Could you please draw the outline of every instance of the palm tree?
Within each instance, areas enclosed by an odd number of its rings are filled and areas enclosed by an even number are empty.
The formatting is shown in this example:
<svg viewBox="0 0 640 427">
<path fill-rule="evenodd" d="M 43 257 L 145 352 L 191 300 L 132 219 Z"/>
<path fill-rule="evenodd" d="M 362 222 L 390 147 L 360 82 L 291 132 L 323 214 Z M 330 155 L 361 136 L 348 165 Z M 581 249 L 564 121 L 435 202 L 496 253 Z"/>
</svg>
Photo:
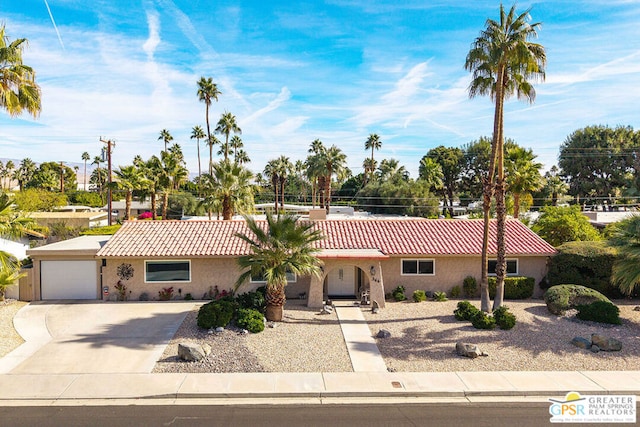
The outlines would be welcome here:
<svg viewBox="0 0 640 427">
<path fill-rule="evenodd" d="M 366 186 L 366 183 L 370 181 L 374 177 L 374 173 L 377 167 L 377 162 L 375 159 L 369 158 L 365 158 L 363 162 L 364 176 L 364 183 Z"/>
<path fill-rule="evenodd" d="M 164 143 L 164 151 L 167 151 L 167 144 L 173 140 L 173 137 L 167 129 L 163 129 L 160 133 L 158 139 L 158 140 L 162 140 Z"/>
<path fill-rule="evenodd" d="M 241 134 L 242 132 L 240 128 L 237 124 L 235 116 L 229 112 L 225 112 L 221 117 L 217 124 L 215 131 L 216 133 L 225 135 L 224 156 L 224 160 L 227 160 L 229 156 L 229 137 L 231 133 L 237 134 Z"/>
<path fill-rule="evenodd" d="M 313 222 L 299 223 L 297 217 L 290 215 L 267 216 L 266 230 L 252 218 L 245 217 L 246 223 L 249 233 L 245 234 L 239 233 L 235 235 L 249 245 L 251 253 L 238 258 L 238 264 L 244 271 L 239 277 L 236 283 L 236 289 L 252 277 L 264 278 L 266 282 L 266 300 L 267 304 L 265 316 L 270 321 L 281 321 L 283 317 L 283 308 L 286 301 L 285 290 L 287 283 L 287 274 L 306 275 L 318 275 L 320 271 L 320 261 L 316 255 L 319 250 L 314 243 L 324 238 L 321 231 L 314 228 Z"/>
<path fill-rule="evenodd" d="M 213 135 L 211 135 L 207 140 L 207 144 L 209 148 L 209 174 L 211 175 L 213 171 L 213 146 L 217 144 L 220 144 L 220 141 Z"/>
<path fill-rule="evenodd" d="M 377 134 L 373 133 L 375 134 L 370 134 L 368 138 L 365 142 L 365 150 L 371 149 L 371 160 L 370 164 L 374 164 L 374 150 L 378 150 L 381 148 L 382 142 Z M 371 174 L 373 173 L 372 171 Z"/>
<path fill-rule="evenodd" d="M 346 165 L 346 156 L 341 149 L 334 145 L 333 145 L 322 154 L 321 155 L 321 163 L 325 172 L 324 175 L 324 198 L 326 211 L 329 213 L 331 201 L 332 182 L 332 178 L 335 174 L 338 180 L 342 179 L 347 170 Z"/>
<path fill-rule="evenodd" d="M 564 195 L 568 192 L 569 188 L 568 184 L 564 182 L 559 174 L 559 171 L 556 165 L 554 165 L 545 174 L 545 182 L 544 186 L 547 194 L 551 194 L 551 202 L 552 206 L 557 206 L 558 200 L 560 196 Z"/>
<path fill-rule="evenodd" d="M 27 231 L 33 231 L 33 227 L 36 225 L 33 219 L 25 216 L 20 212 L 16 211 L 14 207 L 14 200 L 8 195 L 3 192 L 0 196 L 0 236 L 15 238 L 20 237 Z"/>
<path fill-rule="evenodd" d="M 117 187 L 126 190 L 125 203 L 125 220 L 130 219 L 132 197 L 134 191 L 143 189 L 149 185 L 149 182 L 144 175 L 144 170 L 134 165 L 122 166 L 117 170 L 114 171 L 118 179 L 117 182 Z"/>
<path fill-rule="evenodd" d="M 253 175 L 250 171 L 237 163 L 233 163 L 228 160 L 222 160 L 214 165 L 214 176 L 206 175 L 207 188 L 221 201 L 223 220 L 231 220 L 233 216 L 236 212 L 246 212 L 250 210 L 253 204 L 253 189 L 251 183 Z"/>
<path fill-rule="evenodd" d="M 235 135 L 231 138 L 230 142 L 232 151 L 232 152 L 234 156 L 234 160 L 237 164 L 238 151 L 239 153 L 240 149 L 244 147 L 242 140 L 239 136 Z"/>
<path fill-rule="evenodd" d="M 5 25 L 0 26 L 0 107 L 5 110 L 10 116 L 15 117 L 20 115 L 26 111 L 34 117 L 37 117 L 41 110 L 41 90 L 35 80 L 35 71 L 30 67 L 22 63 L 22 54 L 24 47 L 28 44 L 27 40 L 23 38 L 10 41 L 5 32 Z"/>
<path fill-rule="evenodd" d="M 17 284 L 20 278 L 25 277 L 27 273 L 21 273 L 21 265 L 19 261 L 15 259 L 9 254 L 0 250 L 0 302 L 6 301 L 5 300 L 6 289 Z"/>
<path fill-rule="evenodd" d="M 274 190 L 274 212 L 276 213 L 278 212 L 279 188 L 279 175 L 278 160 L 274 159 L 267 162 L 263 174 L 269 179 Z"/>
<path fill-rule="evenodd" d="M 529 10 L 517 16 L 514 5 L 507 14 L 501 4 L 499 21 L 488 19 L 485 28 L 475 40 L 465 62 L 465 68 L 472 72 L 472 80 L 469 87 L 469 96 L 488 95 L 495 103 L 494 126 L 489 173 L 483 183 L 483 205 L 484 227 L 482 259 L 481 292 L 481 309 L 489 312 L 488 277 L 488 247 L 491 198 L 495 191 L 497 223 L 497 266 L 496 270 L 497 288 L 494 309 L 502 305 L 506 267 L 504 235 L 506 212 L 505 202 L 503 117 L 505 100 L 515 94 L 520 98 L 533 102 L 535 98 L 535 90 L 529 80 L 544 79 L 545 74 L 546 56 L 544 46 L 527 41 L 536 37 L 540 23 L 528 24 Z"/>
<path fill-rule="evenodd" d="M 307 166 L 307 178 L 311 181 L 312 187 L 312 206 L 315 208 L 317 200 L 317 193 L 321 190 L 320 181 L 322 181 L 324 170 L 321 157 L 326 150 L 326 148 L 320 140 L 317 139 L 312 142 L 308 152 L 311 153 L 307 158 L 305 162 Z M 319 207 L 324 207 L 324 197 L 322 197 L 322 202 Z"/>
<path fill-rule="evenodd" d="M 34 174 L 36 170 L 36 165 L 30 158 L 26 158 L 21 161 L 19 166 L 16 170 L 14 174 L 14 178 L 18 181 L 20 191 L 22 191 L 25 185 L 32 179 Z"/>
<path fill-rule="evenodd" d="M 209 173 L 212 174 L 212 165 L 213 163 L 211 146 L 213 145 L 212 137 L 210 129 L 209 112 L 210 107 L 213 100 L 218 101 L 218 95 L 222 94 L 218 89 L 216 83 L 213 82 L 211 77 L 207 78 L 201 77 L 197 84 L 198 88 L 197 93 L 199 101 L 204 102 L 206 107 L 205 114 L 206 121 L 207 139 L 210 149 L 209 169 Z"/>
<path fill-rule="evenodd" d="M 540 171 L 542 164 L 534 161 L 537 156 L 534 155 L 532 150 L 523 148 L 518 146 L 511 146 L 507 151 L 505 160 L 506 178 L 507 189 L 513 195 L 514 207 L 514 218 L 519 218 L 519 214 L 521 199 L 522 195 L 529 195 L 533 192 L 541 189 L 543 185 L 543 180 Z"/>
<path fill-rule="evenodd" d="M 241 164 L 249 163 L 251 161 L 249 157 L 247 152 L 242 149 L 239 149 L 239 150 L 235 152 L 235 159 L 236 163 Z"/>
<path fill-rule="evenodd" d="M 84 162 L 84 191 L 86 191 L 87 177 L 87 161 L 90 160 L 90 156 L 88 152 L 83 152 L 81 156 L 81 158 Z"/>
<path fill-rule="evenodd" d="M 161 187 L 162 173 L 162 161 L 156 156 L 152 156 L 151 158 L 139 166 L 148 183 L 147 187 L 142 189 L 142 197 L 143 201 L 148 195 L 151 200 L 151 211 L 153 215 L 152 219 L 155 220 L 157 213 L 157 193 Z"/>
<path fill-rule="evenodd" d="M 163 191 L 163 197 L 162 216 L 165 221 L 167 218 L 167 213 L 169 197 L 170 192 L 178 189 L 180 185 L 188 176 L 188 171 L 185 166 L 179 147 L 176 143 L 170 150 L 161 152 L 161 166 L 159 184 Z"/>
<path fill-rule="evenodd" d="M 432 158 L 426 156 L 421 159 L 419 166 L 419 179 L 424 181 L 428 183 L 430 190 L 437 190 L 442 188 L 443 184 L 444 176 L 441 165 L 435 160 Z"/>
<path fill-rule="evenodd" d="M 618 251 L 616 259 L 614 263 L 612 274 L 612 282 L 616 284 L 623 295 L 631 295 L 640 285 L 640 215 L 634 215 L 615 224 L 613 231 L 612 244 L 617 247 Z"/>
<path fill-rule="evenodd" d="M 198 179 L 199 183 L 202 175 L 201 170 L 201 166 L 200 149 L 199 142 L 200 140 L 205 138 L 206 136 L 201 126 L 197 125 L 192 128 L 192 132 L 190 138 L 192 139 L 196 139 L 197 143 L 198 170 Z"/>
</svg>

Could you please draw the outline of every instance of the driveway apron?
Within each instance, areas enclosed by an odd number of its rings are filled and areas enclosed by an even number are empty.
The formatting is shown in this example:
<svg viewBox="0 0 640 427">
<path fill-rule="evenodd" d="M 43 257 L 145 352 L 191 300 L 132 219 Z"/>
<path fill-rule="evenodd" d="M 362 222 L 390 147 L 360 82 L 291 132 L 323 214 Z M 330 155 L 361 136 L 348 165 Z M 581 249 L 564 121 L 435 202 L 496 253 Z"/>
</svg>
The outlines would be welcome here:
<svg viewBox="0 0 640 427">
<path fill-rule="evenodd" d="M 123 303 L 83 302 L 47 303 L 31 303 L 29 316 L 20 320 L 28 324 L 31 316 L 34 327 L 30 330 L 44 327 L 48 331 L 39 331 L 41 337 L 48 332 L 50 340 L 41 340 L 43 345 L 11 370 L 8 374 L 42 374 L 129 373 L 150 373 L 158 359 L 186 316 L 196 305 L 191 302 L 127 302 Z M 26 342 L 23 346 L 30 343 L 27 335 Z"/>
</svg>

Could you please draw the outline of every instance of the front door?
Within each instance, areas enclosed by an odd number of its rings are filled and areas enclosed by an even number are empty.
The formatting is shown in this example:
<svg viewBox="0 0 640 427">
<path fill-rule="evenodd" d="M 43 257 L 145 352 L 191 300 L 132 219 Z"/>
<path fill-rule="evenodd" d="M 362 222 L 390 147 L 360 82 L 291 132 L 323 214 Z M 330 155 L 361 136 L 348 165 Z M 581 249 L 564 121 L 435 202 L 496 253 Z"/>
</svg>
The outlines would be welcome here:
<svg viewBox="0 0 640 427">
<path fill-rule="evenodd" d="M 355 273 L 355 266 L 344 266 L 342 267 L 335 268 L 328 273 L 327 278 L 327 293 L 330 297 L 343 296 L 352 296 L 356 294 Z"/>
</svg>

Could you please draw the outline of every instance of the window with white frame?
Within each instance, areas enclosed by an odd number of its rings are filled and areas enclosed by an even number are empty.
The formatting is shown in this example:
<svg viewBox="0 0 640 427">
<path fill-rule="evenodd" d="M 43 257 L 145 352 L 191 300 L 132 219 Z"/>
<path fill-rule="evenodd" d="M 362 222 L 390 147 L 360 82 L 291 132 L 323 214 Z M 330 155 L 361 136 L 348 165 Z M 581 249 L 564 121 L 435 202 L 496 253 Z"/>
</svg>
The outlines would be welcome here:
<svg viewBox="0 0 640 427">
<path fill-rule="evenodd" d="M 250 283 L 266 283 L 266 279 L 262 276 L 261 275 L 255 276 L 252 275 L 250 279 Z M 287 283 L 296 283 L 297 279 L 297 275 L 295 273 L 291 272 L 287 272 L 286 275 Z"/>
<path fill-rule="evenodd" d="M 191 275 L 190 260 L 155 260 L 153 261 L 145 261 L 145 282 L 191 282 Z"/>
<path fill-rule="evenodd" d="M 401 267 L 402 275 L 435 275 L 435 261 L 432 259 L 401 259 Z"/>
<path fill-rule="evenodd" d="M 518 275 L 518 259 L 506 259 L 506 275 Z M 497 260 L 493 259 L 488 261 L 488 273 L 490 276 L 494 276 L 497 274 L 495 273 L 497 264 Z"/>
</svg>

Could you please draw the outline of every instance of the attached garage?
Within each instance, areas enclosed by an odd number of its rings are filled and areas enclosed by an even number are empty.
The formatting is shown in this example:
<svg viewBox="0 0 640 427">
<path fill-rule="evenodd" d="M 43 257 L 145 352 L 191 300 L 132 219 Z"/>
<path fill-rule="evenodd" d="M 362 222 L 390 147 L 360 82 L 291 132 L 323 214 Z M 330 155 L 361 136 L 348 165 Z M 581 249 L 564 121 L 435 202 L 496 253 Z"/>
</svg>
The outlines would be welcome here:
<svg viewBox="0 0 640 427">
<path fill-rule="evenodd" d="M 42 260 L 40 264 L 41 300 L 73 299 L 84 300 L 98 299 L 99 295 L 99 290 L 97 282 L 97 265 L 95 260 L 52 260 L 46 261 Z"/>
<path fill-rule="evenodd" d="M 31 300 L 58 300 L 62 299 L 75 300 L 96 300 L 101 298 L 101 290 L 102 284 L 101 275 L 102 265 L 101 260 L 96 258 L 97 251 L 106 243 L 110 236 L 84 236 L 28 250 L 27 255 L 33 259 L 33 294 Z"/>
</svg>

